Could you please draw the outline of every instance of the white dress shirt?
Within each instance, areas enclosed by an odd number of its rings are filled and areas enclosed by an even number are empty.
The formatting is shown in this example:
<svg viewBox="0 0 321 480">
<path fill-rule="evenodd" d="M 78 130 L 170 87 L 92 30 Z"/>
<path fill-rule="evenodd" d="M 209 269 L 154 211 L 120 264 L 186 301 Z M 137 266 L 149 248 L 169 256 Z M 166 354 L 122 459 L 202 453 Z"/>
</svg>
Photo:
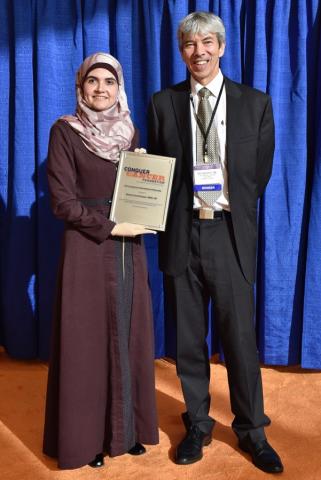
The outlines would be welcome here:
<svg viewBox="0 0 321 480">
<path fill-rule="evenodd" d="M 218 107 L 216 111 L 213 123 L 217 129 L 219 142 L 219 152 L 223 177 L 223 181 L 222 192 L 214 204 L 214 209 L 219 210 L 224 209 L 230 212 L 228 192 L 228 179 L 226 147 L 226 95 L 225 86 L 224 86 Z M 193 103 L 191 102 L 190 108 L 192 132 L 193 156 L 193 164 L 196 165 L 197 153 L 197 123 L 195 117 L 195 112 L 197 112 L 199 100 L 198 93 L 204 86 L 199 83 L 191 76 L 191 96 Z M 210 106 L 214 109 L 223 80 L 223 76 L 220 69 L 216 76 L 206 87 L 212 94 L 209 98 Z M 194 208 L 200 208 L 201 204 L 198 198 L 194 195 Z"/>
</svg>

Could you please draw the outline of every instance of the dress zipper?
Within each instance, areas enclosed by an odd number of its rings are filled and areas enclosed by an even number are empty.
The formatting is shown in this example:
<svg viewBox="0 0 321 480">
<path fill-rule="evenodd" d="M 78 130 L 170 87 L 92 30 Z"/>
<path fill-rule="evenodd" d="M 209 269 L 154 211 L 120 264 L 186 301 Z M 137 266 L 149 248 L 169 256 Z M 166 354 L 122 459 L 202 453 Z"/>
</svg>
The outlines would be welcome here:
<svg viewBox="0 0 321 480">
<path fill-rule="evenodd" d="M 123 281 L 125 278 L 125 238 L 123 235 L 122 240 L 122 265 L 123 277 Z"/>
</svg>

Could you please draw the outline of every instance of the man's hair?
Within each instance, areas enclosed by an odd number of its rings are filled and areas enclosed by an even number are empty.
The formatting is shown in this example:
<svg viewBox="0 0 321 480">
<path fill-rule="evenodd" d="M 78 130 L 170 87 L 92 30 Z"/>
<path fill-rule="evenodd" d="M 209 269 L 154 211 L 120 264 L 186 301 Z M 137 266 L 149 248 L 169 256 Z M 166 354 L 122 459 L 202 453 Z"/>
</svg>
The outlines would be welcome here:
<svg viewBox="0 0 321 480">
<path fill-rule="evenodd" d="M 223 22 L 220 17 L 217 16 L 210 12 L 204 12 L 200 11 L 198 12 L 193 12 L 188 15 L 182 19 L 179 25 L 177 32 L 177 36 L 180 50 L 182 49 L 183 45 L 183 41 L 184 35 L 189 34 L 199 34 L 216 33 L 218 41 L 220 46 L 225 43 L 225 28 Z"/>
</svg>

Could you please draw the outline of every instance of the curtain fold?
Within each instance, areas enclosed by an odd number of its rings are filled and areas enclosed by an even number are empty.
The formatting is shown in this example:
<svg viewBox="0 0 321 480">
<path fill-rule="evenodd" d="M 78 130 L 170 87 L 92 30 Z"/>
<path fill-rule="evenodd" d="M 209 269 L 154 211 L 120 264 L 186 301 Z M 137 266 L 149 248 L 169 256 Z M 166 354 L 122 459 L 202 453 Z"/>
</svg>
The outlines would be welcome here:
<svg viewBox="0 0 321 480">
<path fill-rule="evenodd" d="M 176 32 L 179 21 L 192 10 L 209 10 L 221 16 L 227 29 L 227 47 L 221 64 L 224 75 L 269 93 L 272 97 L 276 128 L 276 147 L 272 178 L 260 203 L 256 325 L 260 357 L 263 363 L 274 365 L 300 364 L 307 368 L 321 368 L 321 215 L 321 94 L 321 10 L 318 0 L 181 0 L 75 0 L 68 2 L 64 0 L 7 0 L 0 2 L 0 232 L 1 245 L 0 270 L 1 292 L 0 342 L 13 357 L 46 359 L 48 355 L 51 317 L 62 225 L 54 219 L 50 211 L 45 169 L 49 131 L 54 121 L 63 114 L 72 113 L 75 107 L 75 73 L 83 58 L 96 51 L 108 51 L 119 59 L 123 67 L 129 103 L 133 118 L 140 131 L 141 146 L 146 146 L 146 110 L 149 97 L 154 92 L 186 78 L 186 70 L 178 50 Z M 149 264 L 155 323 L 156 356 L 173 355 L 175 348 L 174 328 L 164 310 L 162 276 L 157 267 L 157 239 L 147 237 L 145 241 Z M 208 335 L 211 351 L 216 351 L 218 340 L 213 328 Z"/>
</svg>

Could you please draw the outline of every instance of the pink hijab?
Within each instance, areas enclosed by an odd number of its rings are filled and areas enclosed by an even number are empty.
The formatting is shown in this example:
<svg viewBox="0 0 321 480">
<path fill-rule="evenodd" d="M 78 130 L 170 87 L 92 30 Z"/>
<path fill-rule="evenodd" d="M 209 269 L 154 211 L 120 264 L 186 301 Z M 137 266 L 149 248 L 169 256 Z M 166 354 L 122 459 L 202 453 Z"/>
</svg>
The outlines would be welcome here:
<svg viewBox="0 0 321 480">
<path fill-rule="evenodd" d="M 78 70 L 76 77 L 77 108 L 75 115 L 65 115 L 60 118 L 69 123 L 72 128 L 79 134 L 83 142 L 88 149 L 100 157 L 115 163 L 119 161 L 120 151 L 129 149 L 134 135 L 134 127 L 130 117 L 130 113 L 127 102 L 127 98 L 124 87 L 124 81 L 121 64 L 114 57 L 108 54 L 98 52 L 86 58 Z M 117 74 L 119 86 L 118 97 L 116 103 L 105 111 L 97 112 L 88 107 L 82 95 L 82 85 L 88 71 L 93 69 L 96 64 L 98 68 L 105 64 L 111 66 Z"/>
</svg>

